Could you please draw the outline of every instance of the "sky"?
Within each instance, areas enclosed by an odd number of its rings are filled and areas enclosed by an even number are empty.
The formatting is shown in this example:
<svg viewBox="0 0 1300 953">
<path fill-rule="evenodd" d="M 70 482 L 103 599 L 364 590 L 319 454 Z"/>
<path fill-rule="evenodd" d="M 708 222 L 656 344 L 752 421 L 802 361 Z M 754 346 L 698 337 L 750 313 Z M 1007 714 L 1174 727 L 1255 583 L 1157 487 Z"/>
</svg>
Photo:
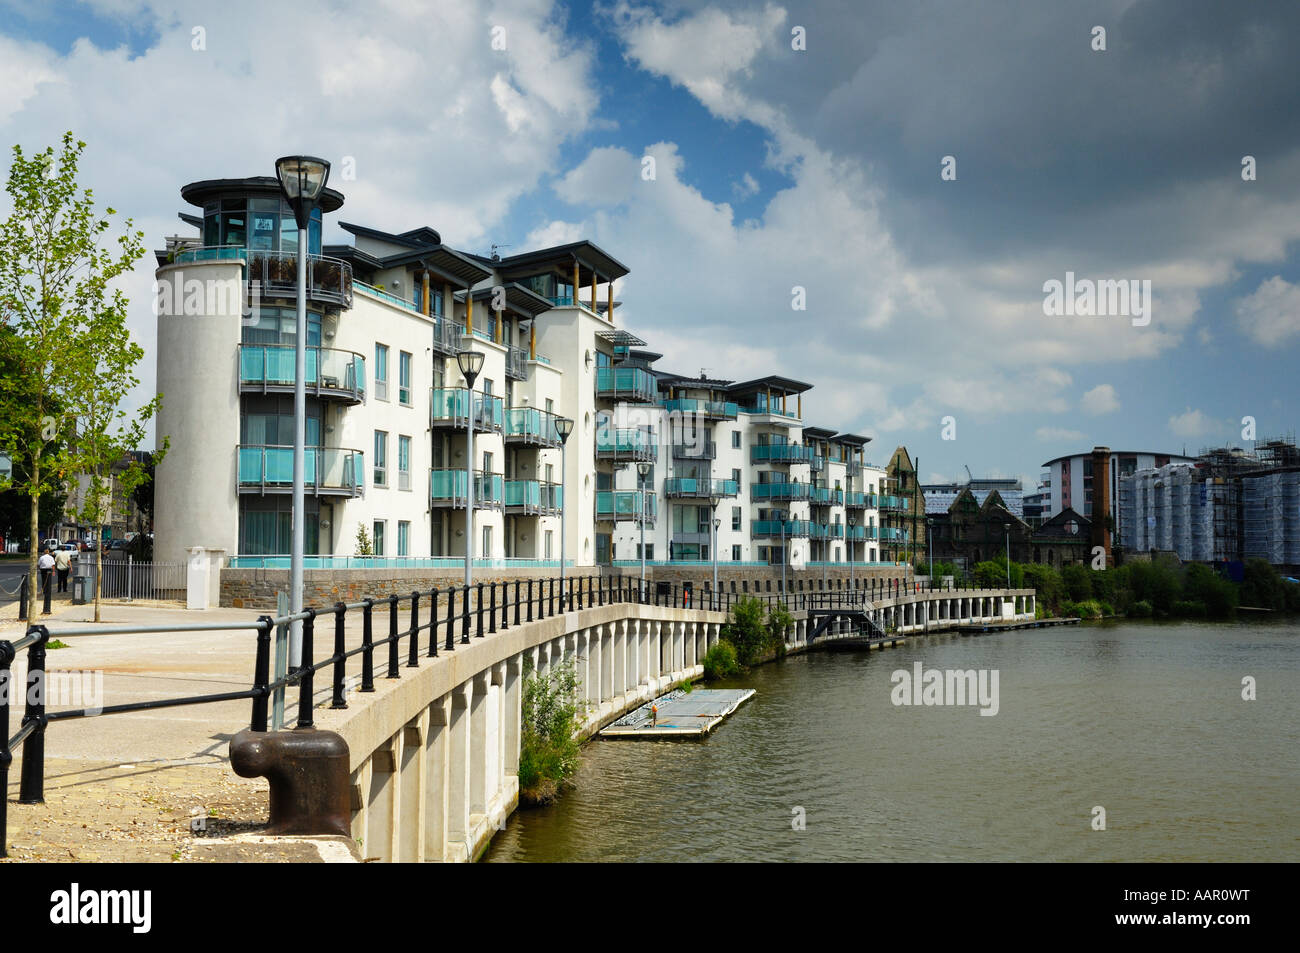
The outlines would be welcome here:
<svg viewBox="0 0 1300 953">
<path fill-rule="evenodd" d="M 871 436 L 867 459 L 880 464 L 906 444 L 926 481 L 1019 476 L 1032 491 L 1045 460 L 1102 445 L 1124 450 L 1195 451 L 1297 430 L 1296 359 L 1300 354 L 1300 80 L 1294 67 L 1300 3 L 1196 0 L 1075 0 L 740 2 L 381 0 L 364 4 L 107 0 L 0 3 L 0 145 L 38 152 L 69 130 L 86 143 L 81 180 L 162 248 L 166 235 L 189 234 L 178 189 L 196 179 L 272 174 L 276 156 L 301 152 L 331 158 L 346 206 L 326 224 L 326 243 L 348 240 L 337 219 L 397 232 L 429 224 L 453 247 L 484 254 L 496 243 L 508 254 L 585 237 L 630 267 L 616 288 L 623 325 L 646 340 L 672 371 L 738 380 L 778 373 L 814 384 L 804 399 L 805 422 Z M 1050 308 L 1051 287 L 1131 280 L 1139 293 L 1123 315 Z M 153 256 L 123 285 L 132 299 L 131 328 L 146 349 L 138 400 L 154 393 Z"/>
</svg>

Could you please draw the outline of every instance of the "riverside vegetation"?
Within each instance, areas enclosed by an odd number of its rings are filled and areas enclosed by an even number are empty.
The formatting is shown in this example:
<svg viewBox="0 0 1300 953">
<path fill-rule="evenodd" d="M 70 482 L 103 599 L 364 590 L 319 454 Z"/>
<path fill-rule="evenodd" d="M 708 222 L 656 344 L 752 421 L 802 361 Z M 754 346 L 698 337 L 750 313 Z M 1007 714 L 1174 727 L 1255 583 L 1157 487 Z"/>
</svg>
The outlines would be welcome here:
<svg viewBox="0 0 1300 953">
<path fill-rule="evenodd" d="M 1201 562 L 1181 564 L 1173 558 L 1130 562 L 1106 570 L 1094 570 L 1083 564 L 1072 564 L 1059 568 L 1038 564 L 1010 563 L 1010 581 L 1012 588 L 1033 588 L 1037 592 L 1037 617 L 1074 616 L 1085 619 L 1121 616 L 1132 618 L 1233 618 L 1240 606 L 1290 613 L 1300 612 L 1300 584 L 1284 578 L 1264 559 L 1247 560 L 1240 584 Z M 1008 568 L 1004 559 L 979 562 L 963 584 L 984 588 L 999 588 L 1006 585 Z M 934 562 L 933 578 L 951 575 L 961 580 L 963 574 L 951 563 Z M 920 563 L 916 571 L 924 573 L 932 568 Z"/>
<path fill-rule="evenodd" d="M 521 749 L 518 774 L 521 804 L 540 805 L 552 803 L 563 789 L 568 786 L 577 767 L 580 746 L 576 736 L 579 725 L 578 681 L 575 664 L 571 659 L 544 673 L 535 672 L 531 659 L 525 658 L 523 676 Z"/>
<path fill-rule="evenodd" d="M 794 621 L 790 613 L 781 605 L 765 606 L 762 600 L 751 596 L 742 598 L 733 605 L 728 622 L 722 628 L 718 642 L 707 652 L 702 660 L 704 679 L 711 681 L 736 675 L 768 655 L 779 657 L 785 654 L 785 634 Z"/>
</svg>

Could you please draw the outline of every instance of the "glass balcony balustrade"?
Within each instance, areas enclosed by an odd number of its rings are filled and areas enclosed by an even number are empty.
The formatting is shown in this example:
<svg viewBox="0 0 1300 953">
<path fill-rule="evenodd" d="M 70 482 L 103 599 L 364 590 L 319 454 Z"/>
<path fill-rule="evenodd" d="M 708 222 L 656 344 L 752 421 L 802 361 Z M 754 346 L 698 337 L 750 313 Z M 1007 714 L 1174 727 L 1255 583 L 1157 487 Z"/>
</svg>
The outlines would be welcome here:
<svg viewBox="0 0 1300 953">
<path fill-rule="evenodd" d="M 550 412 L 530 407 L 512 407 L 506 409 L 504 435 L 507 443 L 545 447 L 560 447 L 561 443 L 555 427 L 558 415 Z"/>
<path fill-rule="evenodd" d="M 665 479 L 664 490 L 665 496 L 672 498 L 719 499 L 738 496 L 739 488 L 737 481 L 729 479 L 675 478 Z"/>
<path fill-rule="evenodd" d="M 846 507 L 856 509 L 868 507 L 868 494 L 861 491 L 846 491 L 844 497 L 844 502 Z"/>
<path fill-rule="evenodd" d="M 819 525 L 807 520 L 752 520 L 751 525 L 751 537 L 756 538 L 780 538 L 783 534 L 787 539 L 813 536 Z"/>
<path fill-rule="evenodd" d="M 468 423 L 469 393 L 466 388 L 441 388 L 432 390 L 431 417 L 431 426 L 435 428 L 467 429 Z M 503 432 L 505 415 L 503 398 L 474 391 L 473 404 L 475 412 L 476 431 Z"/>
<path fill-rule="evenodd" d="M 304 456 L 304 490 L 315 495 L 361 496 L 364 490 L 364 458 L 361 451 L 341 448 L 307 447 Z M 258 445 L 240 445 L 238 449 L 238 476 L 240 492 L 292 492 L 294 448 L 290 446 Z"/>
<path fill-rule="evenodd" d="M 675 459 L 694 460 L 715 460 L 717 453 L 717 446 L 713 440 L 701 437 L 695 440 L 685 439 L 679 443 L 675 442 L 672 446 L 672 455 Z"/>
<path fill-rule="evenodd" d="M 307 394 L 327 399 L 332 398 L 355 404 L 364 401 L 366 389 L 365 358 L 351 351 L 319 347 L 306 347 L 305 352 L 305 370 L 304 385 Z M 242 392 L 290 392 L 294 389 L 296 352 L 294 345 L 268 345 L 240 344 L 240 383 Z"/>
<path fill-rule="evenodd" d="M 466 471 L 462 468 L 435 468 L 430 470 L 430 502 L 432 506 L 447 508 L 464 508 L 466 504 L 468 481 Z M 474 497 L 475 509 L 486 508 L 502 508 L 505 500 L 505 483 L 503 475 L 475 470 Z"/>
<path fill-rule="evenodd" d="M 654 374 L 642 368 L 634 367 L 599 367 L 596 373 L 596 396 L 601 399 L 634 402 L 656 403 L 658 399 L 657 380 Z"/>
<path fill-rule="evenodd" d="M 630 491 L 597 491 L 597 519 L 604 521 L 630 521 L 651 524 L 655 521 L 657 508 L 655 495 L 650 491 L 628 490 Z"/>
<path fill-rule="evenodd" d="M 178 252 L 173 261 L 178 264 L 242 260 L 246 265 L 244 279 L 249 282 L 258 281 L 262 299 L 274 297 L 296 298 L 298 259 L 297 251 L 279 252 L 232 246 L 205 246 Z M 306 285 L 308 299 L 348 308 L 352 307 L 353 281 L 351 265 L 339 259 L 317 255 L 308 255 Z"/>
<path fill-rule="evenodd" d="M 673 398 L 660 401 L 661 405 L 670 412 L 685 416 L 694 416 L 714 420 L 735 420 L 740 410 L 739 403 L 728 401 L 719 401 L 691 398 Z"/>
<path fill-rule="evenodd" d="M 507 512 L 533 515 L 557 514 L 563 510 L 563 487 L 558 484 L 535 480 L 510 480 L 505 483 L 505 505 Z"/>
<path fill-rule="evenodd" d="M 810 484 L 794 482 L 777 482 L 773 483 L 751 483 L 751 501 L 770 501 L 774 500 L 795 501 L 809 500 L 813 489 Z"/>
<path fill-rule="evenodd" d="M 651 427 L 625 428 L 599 427 L 596 434 L 596 455 L 598 459 L 628 461 L 653 462 L 657 457 L 656 435 Z"/>
<path fill-rule="evenodd" d="M 791 444 L 760 444 L 751 447 L 751 463 L 805 463 L 812 464 L 821 459 L 813 447 Z"/>
</svg>

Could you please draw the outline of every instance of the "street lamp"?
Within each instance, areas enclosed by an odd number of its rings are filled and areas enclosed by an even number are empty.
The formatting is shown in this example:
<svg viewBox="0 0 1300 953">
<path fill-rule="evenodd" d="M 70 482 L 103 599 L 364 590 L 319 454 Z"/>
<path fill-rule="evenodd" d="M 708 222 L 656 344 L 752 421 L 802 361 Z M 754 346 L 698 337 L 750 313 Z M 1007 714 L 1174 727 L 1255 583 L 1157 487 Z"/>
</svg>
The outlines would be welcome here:
<svg viewBox="0 0 1300 953">
<path fill-rule="evenodd" d="M 561 479 L 561 540 L 560 563 L 560 598 L 561 612 L 565 607 L 564 573 L 566 553 L 567 493 L 565 485 L 567 473 L 567 441 L 573 429 L 574 422 L 571 418 L 557 417 L 554 422 L 556 433 L 561 442 L 562 456 Z"/>
<path fill-rule="evenodd" d="M 466 598 L 468 598 L 468 589 L 472 584 L 472 564 L 474 549 L 474 506 L 475 502 L 474 483 L 474 432 L 476 424 L 476 416 L 474 404 L 474 384 L 482 369 L 486 354 L 480 351 L 469 350 L 458 353 L 457 360 L 460 371 L 466 382 L 468 411 L 467 418 L 467 444 L 466 547 L 464 573 L 464 584 L 467 589 Z"/>
<path fill-rule="evenodd" d="M 640 525 L 641 553 L 640 600 L 644 602 L 644 595 L 646 584 L 645 518 L 641 518 Z M 645 489 L 645 482 L 652 468 L 652 464 L 645 462 L 637 463 L 638 481 L 638 487 L 641 494 L 642 504 L 644 507 Z"/>
<path fill-rule="evenodd" d="M 297 614 L 303 610 L 303 568 L 305 545 L 305 374 L 306 368 L 305 353 L 307 329 L 306 304 L 306 281 L 309 223 L 329 176 L 330 164 L 325 160 L 308 156 L 287 156 L 276 160 L 276 172 L 283 195 L 293 210 L 298 230 L 297 269 L 297 301 L 295 347 L 294 423 L 290 601 L 290 613 Z M 301 666 L 301 620 L 291 625 L 290 665 L 295 668 Z"/>
<path fill-rule="evenodd" d="M 852 515 L 848 515 L 847 520 L 849 530 L 848 537 L 848 542 L 850 557 L 850 579 L 851 598 L 856 605 L 857 599 L 854 568 L 856 559 L 855 544 L 853 531 L 855 524 L 855 519 Z"/>
<path fill-rule="evenodd" d="M 1009 592 L 1010 588 L 1010 578 L 1009 569 L 1010 565 L 1009 554 L 1009 532 L 1010 522 L 1004 522 L 1004 531 L 1006 539 L 1006 587 Z"/>
</svg>

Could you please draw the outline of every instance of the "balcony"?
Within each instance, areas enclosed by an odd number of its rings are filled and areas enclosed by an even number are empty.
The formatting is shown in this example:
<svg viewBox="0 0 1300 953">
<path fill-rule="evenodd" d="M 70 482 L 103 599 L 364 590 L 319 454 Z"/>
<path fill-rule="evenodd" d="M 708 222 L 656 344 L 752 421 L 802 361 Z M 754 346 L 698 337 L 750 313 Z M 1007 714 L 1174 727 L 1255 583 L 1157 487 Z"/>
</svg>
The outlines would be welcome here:
<svg viewBox="0 0 1300 953">
<path fill-rule="evenodd" d="M 504 435 L 506 443 L 515 446 L 527 446 L 557 448 L 562 445 L 554 425 L 559 415 L 532 407 L 512 407 L 506 409 Z"/>
<path fill-rule="evenodd" d="M 695 461 L 711 461 L 716 459 L 717 447 L 715 442 L 707 438 L 702 441 L 697 441 L 693 443 L 673 443 L 672 448 L 672 455 L 674 459 L 679 459 Z"/>
<path fill-rule="evenodd" d="M 296 252 L 276 252 L 233 246 L 205 246 L 180 252 L 174 257 L 177 264 L 227 260 L 241 260 L 246 264 L 245 281 L 259 281 L 261 298 L 296 298 L 298 259 Z M 351 264 L 338 259 L 311 254 L 307 259 L 306 289 L 308 299 L 345 308 L 352 307 L 353 283 Z"/>
<path fill-rule="evenodd" d="M 445 317 L 438 317 L 433 328 L 433 347 L 435 351 L 445 356 L 455 357 L 462 351 L 462 341 L 465 331 L 464 326 Z"/>
<path fill-rule="evenodd" d="M 651 492 L 631 491 L 597 491 L 597 521 L 628 521 L 653 525 L 656 514 L 656 497 Z"/>
<path fill-rule="evenodd" d="M 526 380 L 526 363 L 528 359 L 528 353 L 526 349 L 510 345 L 507 350 L 505 368 L 506 376 L 511 379 L 521 381 Z"/>
<path fill-rule="evenodd" d="M 642 368 L 634 367 L 599 367 L 596 373 L 596 397 L 603 400 L 648 403 L 657 403 L 657 380 L 654 374 Z"/>
<path fill-rule="evenodd" d="M 768 501 L 800 501 L 809 500 L 812 488 L 810 484 L 794 482 L 778 482 L 774 483 L 751 483 L 751 501 L 757 502 Z"/>
<path fill-rule="evenodd" d="M 833 488 L 813 486 L 811 490 L 810 501 L 814 506 L 838 506 L 844 503 L 844 491 L 838 488 Z"/>
<path fill-rule="evenodd" d="M 751 463 L 781 463 L 785 464 L 798 463 L 807 463 L 819 469 L 814 462 L 822 459 L 816 453 L 813 447 L 791 444 L 760 444 L 751 447 Z"/>
<path fill-rule="evenodd" d="M 900 528 L 890 527 L 877 527 L 878 535 L 876 538 L 883 541 L 903 541 L 907 539 L 908 535 L 906 530 Z"/>
<path fill-rule="evenodd" d="M 505 509 L 507 513 L 518 515 L 558 515 L 563 510 L 563 487 L 558 484 L 535 480 L 513 480 L 505 482 Z"/>
<path fill-rule="evenodd" d="M 309 346 L 305 351 L 305 373 L 304 384 L 307 395 L 352 404 L 363 403 L 365 396 L 365 357 L 350 351 Z M 240 344 L 240 390 L 244 393 L 293 393 L 295 384 L 295 349 L 293 345 L 264 345 Z"/>
<path fill-rule="evenodd" d="M 686 398 L 688 399 L 665 399 L 660 402 L 663 407 L 670 412 L 684 416 L 688 415 L 709 420 L 735 420 L 740 410 L 739 405 L 735 402 Z"/>
<path fill-rule="evenodd" d="M 751 538 L 784 538 L 788 539 L 812 536 L 817 526 L 814 522 L 805 520 L 752 520 L 751 525 Z"/>
<path fill-rule="evenodd" d="M 762 395 L 758 395 L 757 399 L 738 405 L 739 411 L 752 415 L 769 416 L 781 419 L 773 423 L 782 423 L 788 421 L 799 421 L 800 417 L 797 410 L 782 410 L 779 400 L 772 400 L 770 407 Z"/>
<path fill-rule="evenodd" d="M 892 512 L 908 512 L 910 508 L 910 501 L 906 498 L 893 495 L 881 495 L 879 498 L 879 509 Z"/>
<path fill-rule="evenodd" d="M 430 506 L 436 508 L 466 508 L 468 481 L 465 469 L 438 468 L 430 470 Z M 475 509 L 501 509 L 505 500 L 505 481 L 501 474 L 479 471 L 475 471 L 474 498 Z"/>
<path fill-rule="evenodd" d="M 857 526 L 849 526 L 845 533 L 845 538 L 850 541 L 862 541 L 875 539 L 875 527 Z"/>
<path fill-rule="evenodd" d="M 853 509 L 859 509 L 866 508 L 869 504 L 868 499 L 871 495 L 861 491 L 847 491 L 845 494 L 845 507 Z"/>
<path fill-rule="evenodd" d="M 596 439 L 596 459 L 623 462 L 654 462 L 657 458 L 657 446 L 653 429 L 648 427 L 615 429 L 607 427 L 602 427 L 597 430 Z"/>
<path fill-rule="evenodd" d="M 664 489 L 665 496 L 669 498 L 700 499 L 719 499 L 738 496 L 739 488 L 737 481 L 729 479 L 670 478 L 665 480 Z"/>
<path fill-rule="evenodd" d="M 304 458 L 304 486 L 307 493 L 318 496 L 360 497 L 364 491 L 364 459 L 361 451 L 338 448 L 307 447 Z M 238 488 L 240 493 L 292 493 L 294 448 L 290 446 L 242 445 L 238 447 Z"/>
<path fill-rule="evenodd" d="M 465 388 L 441 388 L 432 390 L 430 427 L 434 429 L 453 429 L 464 430 L 468 428 L 469 391 Z M 475 391 L 473 401 L 475 415 L 476 431 L 502 433 L 504 425 L 504 406 L 502 397 L 484 394 Z"/>
</svg>

